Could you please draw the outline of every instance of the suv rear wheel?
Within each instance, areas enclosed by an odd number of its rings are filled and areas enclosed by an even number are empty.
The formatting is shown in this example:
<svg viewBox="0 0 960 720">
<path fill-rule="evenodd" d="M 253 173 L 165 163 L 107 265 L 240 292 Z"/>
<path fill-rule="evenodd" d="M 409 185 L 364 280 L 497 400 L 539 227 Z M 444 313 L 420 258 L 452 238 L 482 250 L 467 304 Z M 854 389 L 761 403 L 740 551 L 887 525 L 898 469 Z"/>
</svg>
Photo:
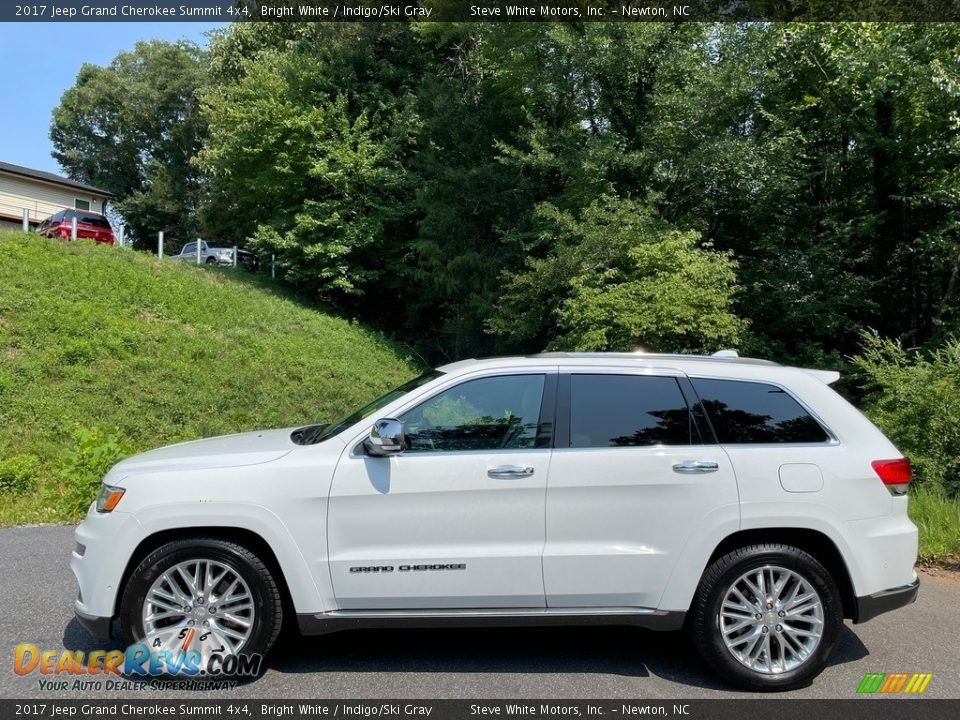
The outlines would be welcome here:
<svg viewBox="0 0 960 720">
<path fill-rule="evenodd" d="M 826 569 L 810 555 L 795 547 L 777 544 L 760 544 L 737 549 L 719 558 L 705 570 L 694 601 L 691 627 L 697 647 L 705 659 L 720 675 L 733 684 L 749 690 L 787 690 L 805 686 L 823 670 L 835 647 L 843 621 L 842 603 L 838 589 Z"/>
<path fill-rule="evenodd" d="M 282 625 L 282 608 L 280 592 L 270 569 L 257 555 L 242 545 L 217 538 L 192 538 L 164 544 L 144 558 L 132 574 L 124 590 L 120 614 L 124 641 L 128 645 L 141 642 L 156 652 L 200 651 L 200 668 L 206 668 L 211 657 L 255 653 L 266 654 L 276 639 Z"/>
</svg>

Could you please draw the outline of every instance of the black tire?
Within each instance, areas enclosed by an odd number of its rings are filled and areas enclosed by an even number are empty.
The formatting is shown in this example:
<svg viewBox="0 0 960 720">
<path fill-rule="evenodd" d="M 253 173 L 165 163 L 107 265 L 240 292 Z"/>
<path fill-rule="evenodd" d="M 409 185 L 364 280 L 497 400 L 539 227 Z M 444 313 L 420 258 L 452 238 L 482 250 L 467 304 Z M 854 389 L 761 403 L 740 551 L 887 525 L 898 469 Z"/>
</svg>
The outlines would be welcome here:
<svg viewBox="0 0 960 720">
<path fill-rule="evenodd" d="M 835 648 L 843 623 L 843 608 L 840 594 L 829 572 L 811 555 L 793 546 L 772 543 L 753 545 L 737 549 L 717 559 L 704 572 L 693 603 L 689 628 L 699 652 L 721 677 L 737 687 L 753 691 L 784 691 L 806 686 L 824 669 Z M 766 565 L 782 567 L 799 575 L 815 589 L 821 600 L 823 628 L 819 643 L 807 659 L 798 667 L 775 674 L 759 672 L 740 662 L 726 646 L 720 628 L 720 611 L 726 594 L 735 581 L 749 571 Z"/>
<path fill-rule="evenodd" d="M 204 262 L 208 265 L 213 265 L 218 263 L 217 259 L 213 257 L 208 257 Z"/>
<path fill-rule="evenodd" d="M 197 537 L 173 541 L 162 545 L 145 557 L 130 576 L 122 594 L 119 616 L 123 641 L 128 646 L 143 641 L 146 634 L 143 626 L 142 611 L 146 596 L 155 580 L 168 569 L 181 562 L 199 559 L 213 560 L 228 566 L 246 582 L 253 600 L 255 619 L 250 637 L 239 651 L 246 654 L 267 654 L 279 635 L 283 620 L 282 597 L 272 569 L 251 550 L 237 543 L 213 537 Z M 266 667 L 261 662 L 260 671 Z"/>
</svg>

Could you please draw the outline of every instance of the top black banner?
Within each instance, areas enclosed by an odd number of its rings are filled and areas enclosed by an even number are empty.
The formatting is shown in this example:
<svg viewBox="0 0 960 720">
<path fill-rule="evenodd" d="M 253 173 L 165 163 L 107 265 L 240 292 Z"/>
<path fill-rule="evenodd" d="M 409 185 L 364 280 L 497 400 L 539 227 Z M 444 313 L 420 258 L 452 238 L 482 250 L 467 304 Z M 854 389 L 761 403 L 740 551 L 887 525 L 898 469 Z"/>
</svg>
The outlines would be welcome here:
<svg viewBox="0 0 960 720">
<path fill-rule="evenodd" d="M 520 0 L 513 2 L 502 0 L 131 0 L 125 1 L 41 0 L 34 3 L 1 3 L 0 22 L 118 22 L 149 21 L 189 22 L 277 21 L 320 22 L 544 22 L 555 21 L 578 22 L 770 22 L 806 21 L 811 22 L 877 21 L 910 22 L 954 22 L 960 20 L 960 0 L 669 0 L 624 0 L 617 2 L 605 0 Z"/>
</svg>

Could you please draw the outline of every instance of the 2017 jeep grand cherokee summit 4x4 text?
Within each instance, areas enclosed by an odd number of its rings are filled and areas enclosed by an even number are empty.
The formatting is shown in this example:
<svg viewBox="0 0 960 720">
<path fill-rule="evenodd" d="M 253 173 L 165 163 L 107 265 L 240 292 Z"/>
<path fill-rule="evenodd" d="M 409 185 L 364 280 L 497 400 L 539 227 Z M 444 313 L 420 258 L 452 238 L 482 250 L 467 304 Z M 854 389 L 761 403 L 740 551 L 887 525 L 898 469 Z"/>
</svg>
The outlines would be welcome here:
<svg viewBox="0 0 960 720">
<path fill-rule="evenodd" d="M 71 566 L 81 586 L 75 612 L 89 630 L 103 634 L 119 616 L 124 641 L 174 651 L 266 653 L 277 636 L 284 614 L 294 613 L 304 635 L 358 627 L 599 622 L 671 630 L 689 627 L 700 652 L 727 681 L 751 689 L 788 689 L 807 683 L 823 669 L 833 650 L 845 617 L 859 623 L 916 599 L 917 530 L 907 517 L 908 462 L 869 421 L 828 386 L 838 374 L 734 357 L 719 357 L 630 354 L 558 354 L 459 362 L 429 372 L 331 425 L 250 433 L 165 447 L 122 461 L 109 472 L 96 502 L 78 529 Z"/>
</svg>

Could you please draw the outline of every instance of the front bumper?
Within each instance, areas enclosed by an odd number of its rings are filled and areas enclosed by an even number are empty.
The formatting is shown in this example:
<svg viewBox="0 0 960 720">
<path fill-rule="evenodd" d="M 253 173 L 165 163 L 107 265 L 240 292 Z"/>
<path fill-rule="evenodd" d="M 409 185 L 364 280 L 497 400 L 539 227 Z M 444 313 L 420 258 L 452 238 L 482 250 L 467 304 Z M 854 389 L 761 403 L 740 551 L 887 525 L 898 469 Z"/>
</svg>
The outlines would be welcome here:
<svg viewBox="0 0 960 720">
<path fill-rule="evenodd" d="M 879 615 L 913 603 L 917 599 L 919 588 L 919 578 L 906 585 L 865 596 L 856 597 L 856 606 L 853 619 L 854 623 L 863 623 Z"/>
<path fill-rule="evenodd" d="M 79 590 L 75 603 L 75 612 L 82 625 L 92 632 L 91 626 L 100 627 L 116 614 L 118 595 L 121 589 L 122 577 L 133 551 L 145 537 L 145 533 L 134 516 L 118 510 L 108 513 L 100 514 L 91 509 L 84 521 L 75 530 L 75 547 L 71 556 L 70 566 L 76 578 Z"/>
</svg>

